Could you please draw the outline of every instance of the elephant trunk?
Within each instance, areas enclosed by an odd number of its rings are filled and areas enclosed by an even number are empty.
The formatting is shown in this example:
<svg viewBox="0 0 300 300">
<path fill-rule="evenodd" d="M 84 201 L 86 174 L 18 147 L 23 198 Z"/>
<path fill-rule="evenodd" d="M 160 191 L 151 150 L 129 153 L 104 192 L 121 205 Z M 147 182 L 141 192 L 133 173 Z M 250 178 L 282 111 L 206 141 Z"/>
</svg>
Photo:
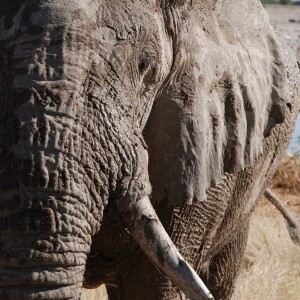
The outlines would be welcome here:
<svg viewBox="0 0 300 300">
<path fill-rule="evenodd" d="M 0 299 L 79 299 L 85 266 L 86 258 L 90 248 L 90 229 L 83 217 L 87 212 L 82 209 L 79 201 L 70 195 L 55 198 L 47 193 L 29 192 L 28 188 L 22 188 L 22 192 L 15 196 L 13 191 L 9 191 L 5 198 L 1 198 L 2 213 L 0 224 Z"/>
<path fill-rule="evenodd" d="M 90 250 L 91 236 L 99 227 L 97 215 L 101 215 L 101 201 L 98 209 L 90 192 L 87 187 L 88 182 L 93 185 L 80 164 L 76 162 L 70 151 L 57 149 L 64 146 L 55 143 L 55 141 L 66 141 L 62 136 L 63 132 L 58 124 L 49 125 L 51 117 L 45 114 L 40 116 L 33 108 L 30 112 L 24 113 L 19 112 L 18 118 L 20 123 L 17 138 L 2 140 L 2 144 L 0 192 L 0 209 L 1 213 L 0 222 L 0 299 L 79 299 L 80 295 L 87 256 Z M 17 140 L 17 144 L 9 143 L 13 140 Z M 50 130 L 54 130 L 50 139 Z"/>
<path fill-rule="evenodd" d="M 82 275 L 84 271 L 85 255 L 77 254 L 72 253 L 72 257 L 65 259 L 71 253 L 57 254 L 40 252 L 35 250 L 33 252 L 23 249 L 14 250 L 1 256 L 1 271 L 0 276 L 1 280 L 0 287 L 0 298 L 4 300 L 9 299 L 19 300 L 28 299 L 80 299 L 81 288 L 82 284 Z M 11 257 L 22 259 L 22 262 L 16 261 L 14 265 L 10 262 L 15 259 Z"/>
<path fill-rule="evenodd" d="M 102 196 L 106 190 L 105 178 L 101 181 L 101 172 L 91 177 L 94 161 L 90 158 L 89 150 L 85 143 L 86 135 L 82 134 L 81 124 L 75 124 L 73 112 L 68 112 L 66 106 L 62 105 L 66 110 L 51 110 L 51 107 L 42 105 L 41 100 L 62 102 L 62 99 L 72 99 L 75 93 L 73 88 L 71 96 L 67 83 L 33 83 L 30 89 L 24 87 L 7 94 L 5 101 L 1 101 L 3 116 L 7 109 L 4 104 L 14 105 L 15 109 L 8 113 L 0 129 L 0 267 L 0 299 L 79 299 L 80 295 L 87 256 L 90 250 L 91 236 L 99 229 L 102 216 Z M 52 84 L 51 88 L 47 84 Z"/>
<path fill-rule="evenodd" d="M 136 150 L 132 147 L 121 145 L 119 135 L 121 130 L 111 123 L 118 124 L 126 119 L 119 116 L 120 107 L 125 105 L 118 99 L 123 96 L 117 85 L 110 89 L 107 82 L 107 74 L 111 74 L 110 65 L 89 47 L 83 45 L 96 42 L 89 35 L 72 29 L 72 25 L 56 19 L 54 14 L 62 9 L 42 11 L 25 5 L 24 18 L 19 22 L 25 22 L 15 36 L 11 31 L 0 36 L 0 65 L 4 67 L 0 71 L 0 270 L 0 299 L 79 299 L 87 256 L 90 251 L 91 237 L 99 230 L 104 208 L 110 195 L 117 189 L 120 194 L 126 192 L 128 179 L 123 185 L 120 178 L 130 177 Z M 123 139 L 129 145 L 135 145 L 130 140 L 132 135 L 128 133 Z M 47 23 L 43 18 L 54 18 Z"/>
</svg>

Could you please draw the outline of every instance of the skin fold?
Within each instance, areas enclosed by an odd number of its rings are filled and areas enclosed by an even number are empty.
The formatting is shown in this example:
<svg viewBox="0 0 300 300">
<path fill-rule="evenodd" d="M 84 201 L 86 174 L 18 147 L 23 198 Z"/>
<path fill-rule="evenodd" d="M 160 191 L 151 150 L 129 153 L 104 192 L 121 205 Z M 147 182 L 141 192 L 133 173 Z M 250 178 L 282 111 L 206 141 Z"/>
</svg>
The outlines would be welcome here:
<svg viewBox="0 0 300 300">
<path fill-rule="evenodd" d="M 0 0 L 0 299 L 80 299 L 81 287 L 94 288 L 103 283 L 109 286 L 110 298 L 126 300 L 210 299 L 196 272 L 216 299 L 230 299 L 246 243 L 249 218 L 288 143 L 299 107 L 299 71 L 292 53 L 279 43 L 259 0 L 210 0 L 206 1 L 152 0 L 73 0 L 69 1 L 39 0 Z"/>
</svg>

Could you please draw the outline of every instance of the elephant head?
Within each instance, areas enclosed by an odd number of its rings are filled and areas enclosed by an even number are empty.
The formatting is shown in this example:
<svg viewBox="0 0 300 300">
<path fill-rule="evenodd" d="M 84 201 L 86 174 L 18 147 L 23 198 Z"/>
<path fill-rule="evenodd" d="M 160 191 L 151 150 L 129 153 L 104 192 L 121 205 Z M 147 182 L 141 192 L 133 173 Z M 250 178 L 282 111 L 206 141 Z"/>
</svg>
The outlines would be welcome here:
<svg viewBox="0 0 300 300">
<path fill-rule="evenodd" d="M 170 71 L 172 63 L 172 43 L 166 29 L 164 16 L 157 1 L 129 1 L 122 3 L 107 1 L 34 1 L 1 2 L 1 200 L 1 299 L 74 299 L 79 297 L 87 255 L 90 250 L 92 236 L 100 230 L 104 209 L 110 200 L 117 208 L 116 215 L 124 219 L 140 245 L 156 263 L 182 287 L 190 280 L 191 294 L 209 294 L 204 285 L 193 270 L 181 257 L 160 223 L 149 200 L 150 188 L 147 167 L 147 150 L 141 134 L 156 96 Z"/>
<path fill-rule="evenodd" d="M 248 216 L 273 169 L 269 165 L 274 162 L 286 144 L 298 104 L 293 84 L 288 85 L 286 66 L 273 32 L 258 0 L 229 1 L 199 1 L 135 0 L 129 1 L 89 0 L 53 1 L 47 0 L 12 1 L 0 0 L 0 208 L 0 299 L 79 299 L 82 285 L 90 287 L 105 283 L 121 286 L 126 284 L 126 272 L 120 271 L 128 261 L 130 275 L 135 267 L 129 263 L 145 253 L 154 281 L 147 284 L 159 286 L 160 299 L 166 299 L 168 293 L 156 279 L 168 276 L 190 299 L 213 299 L 197 273 L 205 273 L 205 280 L 212 287 L 216 286 L 207 279 L 206 266 L 239 233 L 231 234 L 239 227 L 247 228 L 244 216 Z M 176 219 L 190 209 L 199 213 L 201 220 L 194 220 L 197 233 L 191 246 L 186 241 L 185 215 L 181 222 Z M 182 258 L 158 217 L 157 213 L 180 249 L 194 266 L 197 272 Z M 280 138 L 282 146 L 273 148 L 265 146 Z M 113 259 L 105 261 L 104 249 L 113 252 Z M 86 262 L 98 260 L 97 271 Z M 130 299 L 130 294 L 120 291 L 122 299 Z M 255 186 L 253 176 L 262 176 Z M 217 268 L 215 282 L 221 275 Z M 242 197 L 236 189 L 245 192 Z M 161 275 L 155 265 L 166 275 Z M 135 293 L 135 299 L 143 297 Z"/>
</svg>

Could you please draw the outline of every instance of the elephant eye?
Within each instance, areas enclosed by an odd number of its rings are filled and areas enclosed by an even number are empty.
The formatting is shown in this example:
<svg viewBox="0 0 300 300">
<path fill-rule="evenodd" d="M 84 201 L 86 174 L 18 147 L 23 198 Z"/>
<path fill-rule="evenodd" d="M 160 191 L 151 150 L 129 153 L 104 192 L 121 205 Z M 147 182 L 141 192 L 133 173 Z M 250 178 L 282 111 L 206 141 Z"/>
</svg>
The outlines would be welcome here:
<svg viewBox="0 0 300 300">
<path fill-rule="evenodd" d="M 149 53 L 146 57 L 146 55 L 142 56 L 138 65 L 139 74 L 141 75 L 142 79 L 145 84 L 154 84 L 156 81 L 157 77 L 156 58 L 154 55 L 149 55 Z"/>
<path fill-rule="evenodd" d="M 139 71 L 142 76 L 145 72 L 146 72 L 150 65 L 149 61 L 147 60 L 142 58 L 138 66 Z"/>
<path fill-rule="evenodd" d="M 146 87 L 152 86 L 156 84 L 158 80 L 158 73 L 159 67 L 158 69 L 159 53 L 159 49 L 157 48 L 157 44 L 155 41 L 149 40 L 143 44 L 143 48 L 141 52 L 140 52 L 138 64 L 138 71 L 141 80 L 145 86 Z"/>
</svg>

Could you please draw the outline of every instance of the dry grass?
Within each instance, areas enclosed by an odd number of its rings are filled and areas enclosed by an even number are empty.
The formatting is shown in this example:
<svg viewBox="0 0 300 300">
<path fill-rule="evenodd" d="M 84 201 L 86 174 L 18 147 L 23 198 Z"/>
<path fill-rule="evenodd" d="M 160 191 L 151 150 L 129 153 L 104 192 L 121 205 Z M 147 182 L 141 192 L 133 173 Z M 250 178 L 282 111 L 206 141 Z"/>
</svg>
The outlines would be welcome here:
<svg viewBox="0 0 300 300">
<path fill-rule="evenodd" d="M 294 245 L 291 241 L 283 220 L 280 216 L 276 217 L 269 215 L 266 209 L 262 208 L 253 215 L 251 222 L 250 231 L 247 248 L 243 264 L 240 275 L 236 284 L 236 288 L 233 300 L 239 300 L 300 300 L 300 248 Z"/>
<path fill-rule="evenodd" d="M 108 299 L 105 287 L 104 284 L 97 289 L 87 290 L 89 289 L 83 289 L 82 295 L 81 296 L 81 300 L 108 300 Z"/>
<path fill-rule="evenodd" d="M 236 289 L 233 300 L 261 300 L 300 300 L 300 247 L 295 246 L 292 242 L 290 238 L 283 219 L 277 210 L 276 210 L 268 201 L 263 200 L 252 217 L 247 247 L 241 272 L 236 285 Z M 282 159 L 270 185 L 286 204 L 293 210 L 299 214 L 300 212 L 300 159 L 293 156 L 287 156 Z"/>
<path fill-rule="evenodd" d="M 294 156 L 285 156 L 281 161 L 279 166 L 276 172 L 275 173 L 271 183 L 271 187 L 274 188 L 279 188 L 285 190 L 286 193 L 300 193 L 300 160 L 298 157 Z"/>
</svg>

